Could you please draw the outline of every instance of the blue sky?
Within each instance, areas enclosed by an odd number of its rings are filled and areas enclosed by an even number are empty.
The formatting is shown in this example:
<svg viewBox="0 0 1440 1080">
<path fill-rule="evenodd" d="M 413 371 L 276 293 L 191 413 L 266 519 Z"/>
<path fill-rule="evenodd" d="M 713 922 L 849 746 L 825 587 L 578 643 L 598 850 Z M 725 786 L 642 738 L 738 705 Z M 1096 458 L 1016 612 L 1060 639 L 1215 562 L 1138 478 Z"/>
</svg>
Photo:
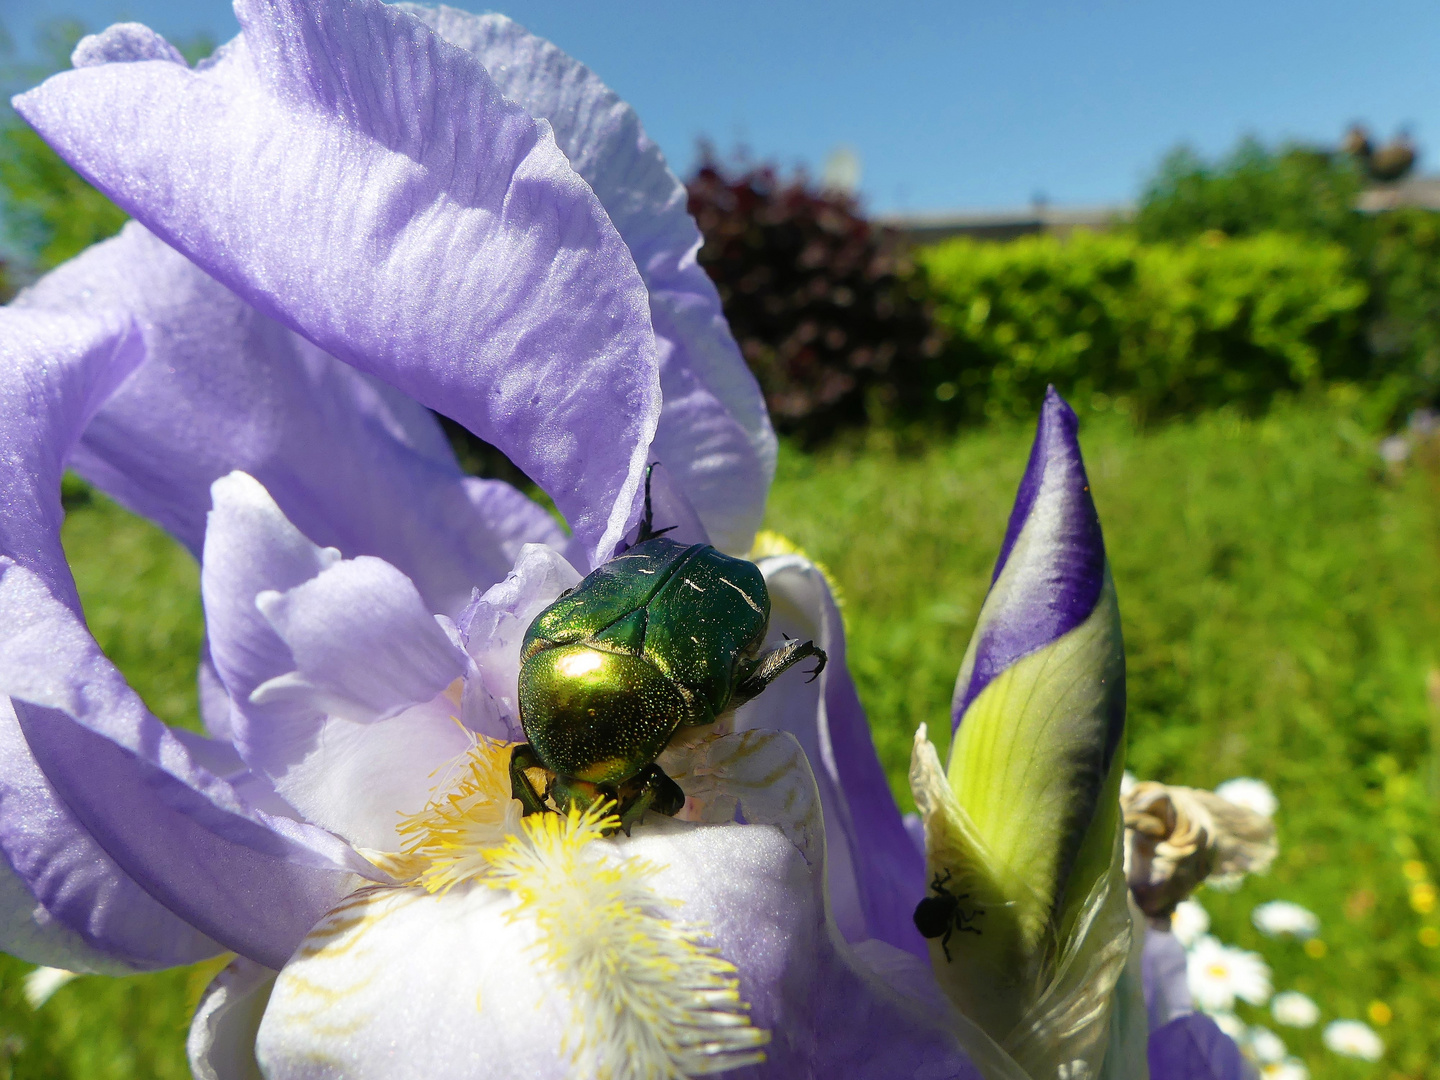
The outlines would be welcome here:
<svg viewBox="0 0 1440 1080">
<path fill-rule="evenodd" d="M 587 63 L 638 109 L 647 129 L 682 173 L 693 163 L 697 139 L 708 135 L 723 151 L 743 142 L 755 156 L 818 171 L 831 149 L 843 143 L 859 152 L 865 201 L 875 211 L 1015 206 L 1039 194 L 1060 205 L 1131 199 L 1165 150 L 1184 141 L 1209 154 L 1227 149 L 1243 134 L 1333 142 L 1352 119 L 1364 119 L 1382 137 L 1405 124 L 1431 156 L 1421 164 L 1440 169 L 1440 4 L 1434 0 L 1312 1 L 1236 0 L 1057 3 L 911 2 L 886 5 L 788 0 L 728 0 L 724 3 L 587 0 L 515 0 L 502 10 Z M 22 45 L 39 18 L 72 14 L 95 28 L 121 19 L 143 21 L 171 37 L 205 31 L 222 41 L 238 28 L 225 0 L 0 0 L 0 18 Z"/>
</svg>

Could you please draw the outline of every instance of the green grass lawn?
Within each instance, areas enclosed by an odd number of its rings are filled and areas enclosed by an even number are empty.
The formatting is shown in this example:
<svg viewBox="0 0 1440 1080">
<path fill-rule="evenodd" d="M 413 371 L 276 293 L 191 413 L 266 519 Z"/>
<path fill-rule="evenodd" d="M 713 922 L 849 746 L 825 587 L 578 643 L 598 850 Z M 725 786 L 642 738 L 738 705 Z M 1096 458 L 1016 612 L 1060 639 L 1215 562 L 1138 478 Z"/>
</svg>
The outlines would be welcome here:
<svg viewBox="0 0 1440 1080">
<path fill-rule="evenodd" d="M 1423 945 L 1440 918 L 1411 887 L 1440 876 L 1427 674 L 1440 659 L 1440 472 L 1386 473 L 1344 401 L 1282 408 L 1259 422 L 1219 414 L 1138 434 L 1120 421 L 1088 422 L 1081 437 L 1119 591 L 1129 661 L 1130 769 L 1139 776 L 1208 787 L 1238 774 L 1265 778 L 1280 796 L 1281 855 L 1273 871 L 1232 894 L 1201 893 L 1221 939 L 1264 952 L 1279 989 L 1301 989 L 1321 1004 L 1324 1019 L 1392 1015 L 1379 1030 L 1389 1049 L 1376 1066 L 1337 1058 L 1320 1046 L 1319 1028 L 1277 1029 L 1318 1078 L 1439 1076 L 1440 949 Z M 977 431 L 914 451 L 879 438 L 814 454 L 784 452 L 767 522 L 828 566 L 843 589 L 853 671 L 871 715 L 878 747 L 902 803 L 911 735 L 920 721 L 944 736 L 954 677 L 988 581 L 1032 432 L 1011 426 Z M 65 538 L 96 635 L 160 716 L 172 722 L 194 722 L 193 669 L 201 632 L 195 568 L 170 541 L 99 497 L 71 510 Z M 184 971 L 123 980 L 84 979 L 63 987 L 38 1014 L 27 1010 L 18 988 L 27 965 L 0 959 L 0 1077 L 166 1077 L 187 1075 L 180 1049 L 193 979 Z M 1323 949 L 1261 939 L 1248 920 L 1255 904 L 1276 897 L 1297 901 L 1320 914 Z M 1275 1028 L 1266 1011 L 1241 1007 L 1242 1015 Z"/>
</svg>

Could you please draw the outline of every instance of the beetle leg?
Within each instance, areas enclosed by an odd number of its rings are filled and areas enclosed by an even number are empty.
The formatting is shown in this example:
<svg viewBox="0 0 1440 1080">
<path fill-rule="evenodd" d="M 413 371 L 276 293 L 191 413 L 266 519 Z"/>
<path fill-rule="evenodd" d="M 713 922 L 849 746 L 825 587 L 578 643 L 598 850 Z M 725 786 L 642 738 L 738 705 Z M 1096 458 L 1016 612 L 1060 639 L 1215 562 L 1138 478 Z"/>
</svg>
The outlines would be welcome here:
<svg viewBox="0 0 1440 1080">
<path fill-rule="evenodd" d="M 550 794 L 559 813 L 568 815 L 572 810 L 583 812 L 603 808 L 612 813 L 621 799 L 613 785 L 589 782 L 572 776 L 557 773 Z"/>
<path fill-rule="evenodd" d="M 627 790 L 638 786 L 638 791 L 628 802 L 621 813 L 621 828 L 629 835 L 631 827 L 648 809 L 669 816 L 674 816 L 684 805 L 686 797 L 683 789 L 656 764 L 652 763 L 624 785 Z"/>
<path fill-rule="evenodd" d="M 732 696 L 731 703 L 738 705 L 754 698 L 785 671 L 804 658 L 813 657 L 817 658 L 817 667 L 810 673 L 812 682 L 823 670 L 827 661 L 827 654 L 811 641 L 787 640 L 783 645 L 762 657 L 751 673 L 739 682 Z"/>
<path fill-rule="evenodd" d="M 529 743 L 516 744 L 512 751 L 509 768 L 512 791 L 512 797 L 520 801 L 523 807 L 522 816 L 546 811 L 545 797 L 537 792 L 525 770 L 536 767 L 545 768 L 543 763 Z"/>
<path fill-rule="evenodd" d="M 678 527 L 673 525 L 656 531 L 653 527 L 653 510 L 651 496 L 651 479 L 654 467 L 659 462 L 653 462 L 646 468 L 644 506 L 644 511 L 637 538 L 637 544 L 656 537 L 662 536 Z"/>
</svg>

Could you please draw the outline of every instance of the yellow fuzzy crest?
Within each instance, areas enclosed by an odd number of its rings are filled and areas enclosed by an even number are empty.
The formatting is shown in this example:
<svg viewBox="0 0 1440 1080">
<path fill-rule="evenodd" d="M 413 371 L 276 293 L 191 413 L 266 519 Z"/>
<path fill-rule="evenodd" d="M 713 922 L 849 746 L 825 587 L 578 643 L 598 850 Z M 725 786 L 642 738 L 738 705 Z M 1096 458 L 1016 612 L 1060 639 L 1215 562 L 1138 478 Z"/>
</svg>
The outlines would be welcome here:
<svg viewBox="0 0 1440 1080">
<path fill-rule="evenodd" d="M 487 850 L 520 829 L 521 804 L 512 798 L 508 768 L 513 745 L 481 737 L 458 763 L 459 778 L 452 788 L 437 784 L 438 793 L 422 811 L 405 818 L 398 830 L 403 842 L 400 854 L 381 867 L 401 878 L 411 878 L 431 893 L 443 893 L 459 883 L 489 872 Z"/>
<path fill-rule="evenodd" d="M 740 1000 L 734 966 L 705 944 L 701 927 L 670 920 L 671 906 L 650 887 L 656 868 L 642 860 L 607 858 L 602 845 L 591 847 L 620 822 L 603 808 L 582 813 L 532 815 L 502 845 L 484 854 L 490 864 L 485 884 L 511 891 L 520 900 L 511 917 L 532 919 L 539 933 L 539 945 L 575 1008 L 578 1043 L 571 1048 L 580 1075 L 606 1080 L 685 1080 L 763 1061 L 769 1033 L 751 1026 L 747 1005 Z"/>
</svg>

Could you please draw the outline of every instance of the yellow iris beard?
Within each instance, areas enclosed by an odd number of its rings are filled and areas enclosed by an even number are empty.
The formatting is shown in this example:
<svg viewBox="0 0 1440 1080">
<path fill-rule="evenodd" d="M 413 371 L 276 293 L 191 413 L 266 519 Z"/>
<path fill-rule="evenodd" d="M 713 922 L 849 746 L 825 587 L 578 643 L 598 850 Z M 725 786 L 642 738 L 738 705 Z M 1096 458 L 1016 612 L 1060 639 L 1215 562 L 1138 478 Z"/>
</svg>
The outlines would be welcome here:
<svg viewBox="0 0 1440 1080">
<path fill-rule="evenodd" d="M 753 1026 L 740 996 L 735 967 L 706 945 L 703 927 L 671 920 L 674 905 L 660 897 L 651 886 L 658 869 L 639 858 L 621 858 L 604 834 L 619 827 L 618 819 L 604 810 L 521 816 L 521 803 L 511 798 L 509 763 L 512 745 L 482 738 L 457 762 L 456 781 L 400 826 L 401 852 L 366 854 L 394 877 L 440 895 L 469 880 L 513 893 L 519 901 L 506 917 L 531 921 L 539 934 L 536 945 L 574 1007 L 576 1039 L 564 1049 L 574 1055 L 578 1074 L 603 1080 L 685 1080 L 763 1061 L 769 1033 Z"/>
<path fill-rule="evenodd" d="M 381 867 L 401 879 L 410 880 L 432 893 L 442 893 L 464 881 L 485 875 L 490 870 L 487 850 L 519 830 L 522 805 L 511 797 L 509 766 L 512 744 L 480 737 L 460 761 L 460 778 L 453 788 L 432 798 L 423 810 L 404 819 L 398 830 L 402 843 L 400 855 L 384 862 Z"/>
<path fill-rule="evenodd" d="M 639 858 L 609 860 L 599 847 L 588 850 L 619 822 L 605 811 L 571 811 L 568 815 L 544 814 L 524 818 L 521 832 L 486 854 L 491 866 L 484 884 L 510 890 L 520 901 L 509 917 L 532 919 L 539 932 L 539 945 L 576 1007 L 578 1042 L 572 1049 L 581 1074 L 608 1080 L 677 1080 L 724 1071 L 765 1060 L 759 1048 L 769 1041 L 769 1033 L 753 1027 L 739 995 L 734 966 L 703 944 L 703 928 L 673 921 L 666 916 L 671 906 L 650 888 L 657 869 Z"/>
</svg>

